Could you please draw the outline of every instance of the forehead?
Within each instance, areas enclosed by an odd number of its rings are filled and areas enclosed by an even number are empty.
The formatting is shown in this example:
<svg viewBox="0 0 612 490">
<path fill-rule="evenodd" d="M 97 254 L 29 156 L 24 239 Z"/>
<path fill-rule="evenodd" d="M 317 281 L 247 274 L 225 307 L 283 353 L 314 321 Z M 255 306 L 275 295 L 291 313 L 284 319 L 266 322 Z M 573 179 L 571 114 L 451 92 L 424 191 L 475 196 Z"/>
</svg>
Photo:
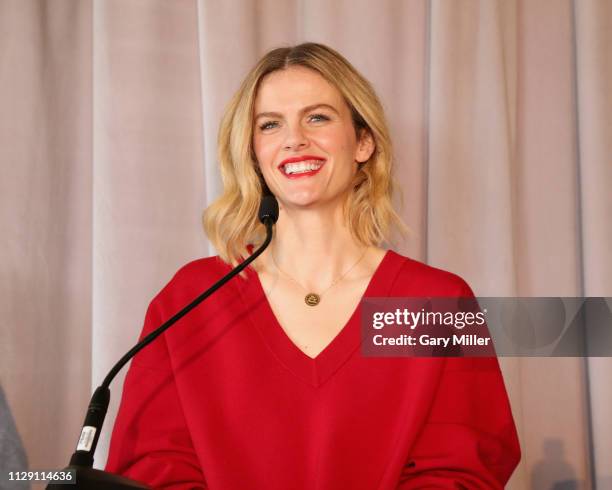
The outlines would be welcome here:
<svg viewBox="0 0 612 490">
<path fill-rule="evenodd" d="M 291 111 L 315 104 L 324 103 L 329 104 L 341 111 L 348 108 L 340 92 L 317 72 L 308 68 L 300 66 L 291 66 L 287 68 L 270 73 L 262 79 L 255 100 L 255 109 L 256 113 L 264 111 Z"/>
</svg>

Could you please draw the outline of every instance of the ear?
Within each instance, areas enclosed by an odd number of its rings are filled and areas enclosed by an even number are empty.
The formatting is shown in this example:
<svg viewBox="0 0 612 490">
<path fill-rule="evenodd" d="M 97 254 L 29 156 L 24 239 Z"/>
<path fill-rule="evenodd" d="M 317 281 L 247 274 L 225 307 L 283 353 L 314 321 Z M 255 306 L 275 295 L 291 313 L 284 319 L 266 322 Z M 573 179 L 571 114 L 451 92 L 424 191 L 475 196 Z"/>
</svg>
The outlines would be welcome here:
<svg viewBox="0 0 612 490">
<path fill-rule="evenodd" d="M 355 157 L 355 161 L 362 163 L 367 161 L 372 155 L 376 147 L 373 136 L 369 130 L 365 128 L 360 130 L 360 137 L 357 143 L 357 147 Z"/>
</svg>

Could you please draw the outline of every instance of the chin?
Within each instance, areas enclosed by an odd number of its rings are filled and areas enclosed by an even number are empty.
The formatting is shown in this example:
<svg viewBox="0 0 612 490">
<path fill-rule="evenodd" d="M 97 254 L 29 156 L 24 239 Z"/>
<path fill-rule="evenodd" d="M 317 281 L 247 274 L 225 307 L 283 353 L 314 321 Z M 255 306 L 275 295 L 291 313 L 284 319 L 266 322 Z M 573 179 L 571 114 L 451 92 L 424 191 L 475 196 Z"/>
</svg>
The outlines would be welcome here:
<svg viewBox="0 0 612 490">
<path fill-rule="evenodd" d="M 283 208 L 286 209 L 307 209 L 315 207 L 317 203 L 317 201 L 291 201 L 284 203 Z"/>
<path fill-rule="evenodd" d="M 321 199 L 320 196 L 309 193 L 306 194 L 299 194 L 301 195 L 292 194 L 291 196 L 287 196 L 281 199 L 283 203 L 286 207 L 304 207 L 319 203 Z"/>
</svg>

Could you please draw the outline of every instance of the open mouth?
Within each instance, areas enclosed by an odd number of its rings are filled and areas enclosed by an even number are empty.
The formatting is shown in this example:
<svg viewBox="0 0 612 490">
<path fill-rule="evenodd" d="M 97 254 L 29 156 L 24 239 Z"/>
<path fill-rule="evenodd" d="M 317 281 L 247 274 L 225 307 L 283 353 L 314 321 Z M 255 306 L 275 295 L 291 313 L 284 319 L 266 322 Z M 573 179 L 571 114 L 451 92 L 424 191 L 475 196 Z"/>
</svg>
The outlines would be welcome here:
<svg viewBox="0 0 612 490">
<path fill-rule="evenodd" d="M 286 176 L 290 178 L 295 178 L 303 176 L 313 175 L 317 173 L 324 164 L 326 162 L 323 160 L 306 160 L 300 162 L 286 163 L 280 167 L 281 172 Z"/>
</svg>

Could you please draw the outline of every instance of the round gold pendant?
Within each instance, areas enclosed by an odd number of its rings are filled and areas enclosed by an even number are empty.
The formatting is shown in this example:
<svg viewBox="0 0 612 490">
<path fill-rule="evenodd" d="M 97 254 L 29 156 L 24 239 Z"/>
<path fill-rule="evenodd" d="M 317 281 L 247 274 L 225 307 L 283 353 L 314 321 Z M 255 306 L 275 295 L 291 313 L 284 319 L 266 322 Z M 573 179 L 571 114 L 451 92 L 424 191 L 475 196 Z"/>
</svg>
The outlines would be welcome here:
<svg viewBox="0 0 612 490">
<path fill-rule="evenodd" d="M 320 301 L 320 296 L 314 293 L 310 293 L 305 296 L 305 303 L 310 306 L 316 306 Z"/>
</svg>

